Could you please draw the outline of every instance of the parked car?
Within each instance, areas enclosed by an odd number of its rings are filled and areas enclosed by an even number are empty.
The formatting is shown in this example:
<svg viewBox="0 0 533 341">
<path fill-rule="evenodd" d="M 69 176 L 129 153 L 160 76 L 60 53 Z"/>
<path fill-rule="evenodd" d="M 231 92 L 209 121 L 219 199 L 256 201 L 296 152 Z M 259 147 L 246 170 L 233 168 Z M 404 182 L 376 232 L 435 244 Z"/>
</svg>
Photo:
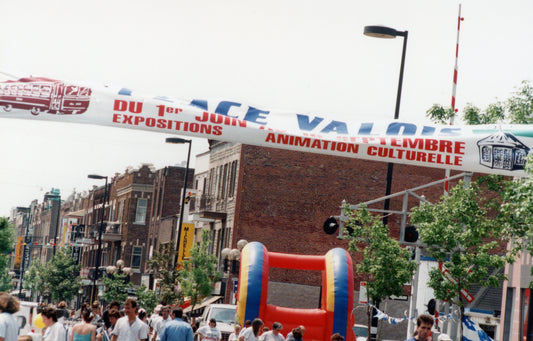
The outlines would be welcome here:
<svg viewBox="0 0 533 341">
<path fill-rule="evenodd" d="M 368 329 L 367 325 L 358 324 L 354 324 L 352 328 L 353 331 L 356 337 L 356 341 L 367 341 L 368 337 Z M 375 340 L 376 338 L 377 328 L 375 327 L 371 327 L 371 340 Z"/>
<path fill-rule="evenodd" d="M 229 304 L 209 304 L 204 310 L 203 314 L 200 318 L 200 327 L 208 324 L 210 319 L 213 318 L 217 320 L 217 326 L 220 331 L 222 335 L 222 340 L 228 340 L 230 334 L 234 332 L 235 321 L 236 317 L 236 312 L 237 306 Z"/>
</svg>

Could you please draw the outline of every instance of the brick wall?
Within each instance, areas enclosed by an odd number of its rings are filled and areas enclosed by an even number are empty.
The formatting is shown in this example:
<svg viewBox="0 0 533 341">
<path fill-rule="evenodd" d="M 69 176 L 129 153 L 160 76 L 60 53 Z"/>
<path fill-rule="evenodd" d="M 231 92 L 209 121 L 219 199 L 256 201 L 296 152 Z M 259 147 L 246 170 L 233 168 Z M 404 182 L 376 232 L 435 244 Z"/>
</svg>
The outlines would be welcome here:
<svg viewBox="0 0 533 341">
<path fill-rule="evenodd" d="M 385 192 L 387 163 L 369 161 L 243 145 L 240 165 L 241 179 L 239 183 L 233 245 L 240 239 L 261 241 L 269 251 L 321 255 L 333 248 L 340 247 L 347 249 L 347 241 L 337 239 L 336 235 L 328 235 L 323 232 L 323 223 L 330 216 L 340 214 L 340 206 L 343 199 L 352 204 L 356 204 L 383 196 Z M 402 165 L 395 165 L 392 186 L 393 193 L 438 180 L 444 177 L 444 170 Z M 270 280 L 308 285 L 320 285 L 320 273 L 304 272 L 294 275 L 293 270 L 271 269 Z M 393 236 L 399 236 L 400 216 L 396 215 L 389 218 L 389 225 Z M 443 193 L 440 188 L 432 188 L 418 193 L 426 195 L 429 200 L 435 199 Z M 391 209 L 402 210 L 402 200 L 391 200 Z M 361 279 L 356 276 L 355 280 L 356 290 Z M 359 255 L 355 255 L 353 263 L 357 263 Z M 418 205 L 417 201 L 411 200 L 410 205 Z"/>
</svg>

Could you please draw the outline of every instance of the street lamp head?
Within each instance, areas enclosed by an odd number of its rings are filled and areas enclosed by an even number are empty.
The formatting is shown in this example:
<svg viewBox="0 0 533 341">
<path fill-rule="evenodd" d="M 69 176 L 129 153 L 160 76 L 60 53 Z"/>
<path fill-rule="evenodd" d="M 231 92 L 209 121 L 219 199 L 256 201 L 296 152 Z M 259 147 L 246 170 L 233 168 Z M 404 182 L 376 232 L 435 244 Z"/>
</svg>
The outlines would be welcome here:
<svg viewBox="0 0 533 341">
<path fill-rule="evenodd" d="M 396 36 L 405 36 L 407 31 L 403 32 L 402 31 L 398 31 L 392 28 L 384 26 L 365 26 L 364 29 L 364 35 L 372 37 L 390 39 L 396 38 Z"/>
<path fill-rule="evenodd" d="M 230 253 L 230 259 L 232 260 L 239 261 L 240 259 L 241 252 L 237 249 L 232 249 Z"/>
<path fill-rule="evenodd" d="M 231 249 L 229 248 L 225 248 L 221 250 L 221 255 L 223 260 L 229 259 L 230 253 L 231 253 Z"/>
<path fill-rule="evenodd" d="M 237 248 L 239 251 L 243 251 L 242 250 L 248 243 L 248 241 L 244 239 L 242 239 L 237 242 Z"/>
<path fill-rule="evenodd" d="M 167 143 L 178 144 L 183 144 L 188 143 L 190 144 L 192 140 L 190 140 L 179 138 L 166 138 L 165 142 Z"/>
<path fill-rule="evenodd" d="M 89 173 L 88 178 L 93 179 L 105 179 L 109 178 L 107 176 L 103 176 L 94 174 L 90 174 Z"/>
</svg>

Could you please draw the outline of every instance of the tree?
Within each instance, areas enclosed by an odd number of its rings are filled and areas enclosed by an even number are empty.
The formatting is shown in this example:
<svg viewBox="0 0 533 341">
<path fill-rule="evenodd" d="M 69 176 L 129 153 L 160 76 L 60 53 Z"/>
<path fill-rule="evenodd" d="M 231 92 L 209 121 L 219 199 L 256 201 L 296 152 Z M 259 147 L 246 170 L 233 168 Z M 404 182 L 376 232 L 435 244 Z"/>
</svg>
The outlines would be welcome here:
<svg viewBox="0 0 533 341">
<path fill-rule="evenodd" d="M 158 305 L 159 299 L 157 293 L 152 290 L 150 290 L 143 284 L 142 283 L 138 289 L 137 288 L 136 294 L 138 298 L 138 304 L 146 310 L 148 314 L 151 314 L 156 306 Z"/>
<path fill-rule="evenodd" d="M 526 251 L 533 255 L 533 229 L 530 227 L 533 226 L 533 155 L 529 155 L 525 170 L 527 171 L 528 177 L 511 181 L 507 181 L 505 191 L 503 191 L 503 202 L 500 208 L 501 215 L 505 216 L 504 226 L 506 233 L 512 235 L 515 247 L 509 251 Z M 528 286 L 533 289 L 533 280 Z M 533 266 L 531 269 L 531 275 L 533 275 Z"/>
<path fill-rule="evenodd" d="M 474 125 L 481 124 L 486 124 L 504 122 L 519 124 L 533 124 L 533 87 L 527 81 L 523 81 L 520 87 L 511 94 L 510 98 L 503 102 L 499 101 L 488 105 L 486 109 L 482 110 L 470 103 L 467 104 L 463 111 L 463 119 L 466 124 Z M 434 104 L 431 108 L 426 111 L 426 116 L 434 122 L 444 124 L 448 123 L 457 114 L 449 107 L 445 107 L 439 104 Z"/>
<path fill-rule="evenodd" d="M 14 229 L 6 217 L 1 217 L 0 220 L 0 291 L 9 291 L 13 289 L 13 287 L 9 273 L 9 259 L 8 254 L 12 252 L 13 248 L 14 238 Z"/>
<path fill-rule="evenodd" d="M 75 264 L 76 262 L 72 255 L 72 249 L 69 247 L 58 249 L 56 253 L 48 263 L 42 267 L 42 270 L 39 275 L 50 293 L 53 301 L 57 302 L 62 300 L 69 301 L 78 295 L 78 291 L 81 286 L 81 280 L 79 277 L 80 266 Z"/>
<path fill-rule="evenodd" d="M 185 260 L 183 269 L 179 270 L 180 280 L 180 285 L 183 291 L 184 296 L 190 297 L 192 309 L 194 310 L 195 305 L 212 292 L 214 288 L 214 283 L 220 279 L 220 273 L 217 267 L 217 258 L 209 253 L 209 247 L 210 243 L 208 230 L 203 230 L 201 242 L 192 247 L 190 253 L 190 258 Z"/>
<path fill-rule="evenodd" d="M 154 271 L 154 278 L 159 279 L 158 283 L 160 290 L 160 295 L 161 299 L 169 304 L 174 303 L 183 303 L 183 296 L 179 287 L 178 277 L 179 275 L 174 266 L 174 260 L 177 253 L 173 244 L 169 243 L 170 244 L 159 244 L 159 251 L 154 253 L 152 257 L 147 263 L 150 268 Z"/>
<path fill-rule="evenodd" d="M 23 288 L 31 290 L 32 296 L 36 295 L 40 292 L 44 292 L 44 284 L 42 279 L 40 275 L 44 269 L 41 264 L 38 260 L 34 260 L 31 264 L 28 269 L 26 274 L 24 276 Z"/>
<path fill-rule="evenodd" d="M 448 196 L 443 196 L 440 201 L 434 204 L 425 203 L 411 209 L 411 222 L 418 227 L 420 241 L 426 245 L 428 254 L 445 267 L 457 283 L 450 282 L 439 268 L 435 268 L 430 271 L 428 285 L 434 290 L 435 298 L 452 303 L 460 307 L 462 321 L 464 309 L 464 301 L 460 291 L 464 289 L 468 290 L 474 286 L 489 286 L 496 287 L 500 285 L 499 281 L 505 279 L 505 275 L 501 273 L 489 273 L 490 269 L 502 269 L 506 264 L 514 261 L 516 253 L 520 247 L 513 239 L 514 231 L 508 227 L 506 215 L 499 212 L 502 201 L 501 191 L 505 191 L 506 182 L 501 182 L 501 178 L 482 178 L 467 185 L 462 181 L 450 190 Z M 505 247 L 507 242 L 510 252 L 506 252 Z"/>
<path fill-rule="evenodd" d="M 363 274 L 367 283 L 367 299 L 377 306 L 386 298 L 393 295 L 399 296 L 403 294 L 403 285 L 410 281 L 416 268 L 416 263 L 411 260 L 411 253 L 408 249 L 401 247 L 398 241 L 388 235 L 388 227 L 384 224 L 381 216 L 372 215 L 363 204 L 358 210 L 353 211 L 347 204 L 344 208 L 344 213 L 348 220 L 346 224 L 344 238 L 349 240 L 349 251 L 354 252 L 363 252 L 363 261 L 355 267 L 357 272 Z M 372 312 L 372 308 L 369 304 L 367 308 L 368 322 L 368 340 L 370 340 L 370 335 Z"/>
<path fill-rule="evenodd" d="M 124 302 L 128 298 L 128 294 L 126 289 L 132 287 L 132 283 L 128 279 L 128 275 L 124 273 L 121 272 L 117 273 L 113 273 L 107 276 L 103 276 L 102 282 L 105 288 L 104 292 L 103 297 L 106 302 L 110 302 L 114 300 L 118 300 L 120 302 Z"/>
</svg>

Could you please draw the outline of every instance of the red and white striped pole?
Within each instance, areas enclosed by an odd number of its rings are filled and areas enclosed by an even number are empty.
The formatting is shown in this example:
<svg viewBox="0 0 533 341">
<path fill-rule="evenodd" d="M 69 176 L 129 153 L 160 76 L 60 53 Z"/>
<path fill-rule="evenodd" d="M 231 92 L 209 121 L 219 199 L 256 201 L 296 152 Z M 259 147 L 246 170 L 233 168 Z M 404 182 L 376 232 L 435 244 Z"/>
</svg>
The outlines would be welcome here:
<svg viewBox="0 0 533 341">
<path fill-rule="evenodd" d="M 461 4 L 459 4 L 458 22 L 457 31 L 456 51 L 455 60 L 454 72 L 453 77 L 452 96 L 451 107 L 454 113 L 458 112 L 455 105 L 456 103 L 456 89 L 457 85 L 458 67 L 458 59 L 459 45 L 460 27 L 461 21 L 465 20 L 461 16 Z M 447 180 L 444 185 L 444 190 L 446 196 L 449 190 L 449 183 Z M 448 178 L 450 177 L 450 169 L 445 169 L 445 177 Z M 450 119 L 450 125 L 453 125 L 454 121 L 453 115 Z"/>
<path fill-rule="evenodd" d="M 454 73 L 453 78 L 452 97 L 451 106 L 453 111 L 457 113 L 457 110 L 455 106 L 456 88 L 457 84 L 458 68 L 458 58 L 459 46 L 460 24 L 465 19 L 461 17 L 461 4 L 459 4 L 458 22 L 457 31 L 456 51 L 455 62 Z M 453 125 L 453 116 L 450 120 L 450 125 Z"/>
</svg>

